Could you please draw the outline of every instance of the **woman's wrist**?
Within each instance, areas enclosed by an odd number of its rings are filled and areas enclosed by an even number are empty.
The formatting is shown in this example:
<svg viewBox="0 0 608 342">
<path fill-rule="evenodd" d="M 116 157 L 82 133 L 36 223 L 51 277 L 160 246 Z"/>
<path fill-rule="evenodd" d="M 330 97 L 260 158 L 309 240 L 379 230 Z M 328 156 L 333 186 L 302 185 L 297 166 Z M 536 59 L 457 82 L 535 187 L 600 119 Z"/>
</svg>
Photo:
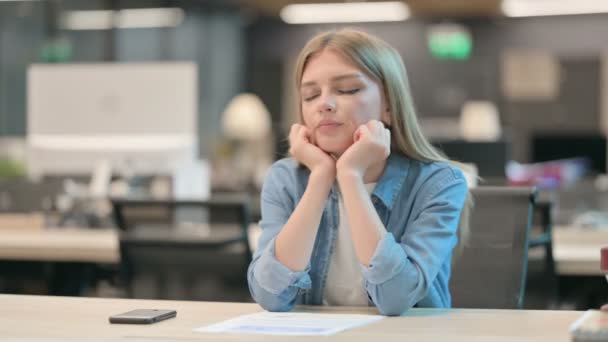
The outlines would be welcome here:
<svg viewBox="0 0 608 342">
<path fill-rule="evenodd" d="M 360 171 L 356 169 L 347 167 L 340 167 L 336 168 L 336 177 L 339 183 L 341 179 L 344 180 L 354 180 L 363 179 L 363 172 Z"/>
<path fill-rule="evenodd" d="M 337 170 L 337 174 L 336 178 L 339 184 L 342 185 L 347 185 L 347 183 L 351 184 L 354 182 L 363 182 L 363 174 L 357 170 L 349 168 L 341 168 Z"/>
<path fill-rule="evenodd" d="M 335 170 L 320 168 L 314 168 L 311 172 L 308 182 L 309 186 L 320 187 L 323 189 L 330 189 L 333 184 L 335 180 L 336 174 Z"/>
</svg>

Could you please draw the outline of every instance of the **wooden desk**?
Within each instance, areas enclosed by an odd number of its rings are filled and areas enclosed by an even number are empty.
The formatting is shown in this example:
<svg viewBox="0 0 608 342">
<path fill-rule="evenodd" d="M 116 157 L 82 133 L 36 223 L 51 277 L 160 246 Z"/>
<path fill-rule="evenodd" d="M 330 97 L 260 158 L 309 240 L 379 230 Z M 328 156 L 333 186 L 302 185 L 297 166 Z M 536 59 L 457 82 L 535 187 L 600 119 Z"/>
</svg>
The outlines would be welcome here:
<svg viewBox="0 0 608 342">
<path fill-rule="evenodd" d="M 120 258 L 118 238 L 118 233 L 113 229 L 58 228 L 42 229 L 24 229 L 0 228 L 0 260 L 33 261 L 66 262 L 79 262 L 116 264 L 120 262 Z M 260 230 L 255 224 L 250 229 L 249 239 L 252 250 L 256 249 Z"/>
<path fill-rule="evenodd" d="M 308 341 L 314 338 L 257 335 L 211 334 L 194 333 L 192 329 L 245 314 L 261 311 L 260 307 L 254 304 L 171 301 L 111 299 L 6 295 L 0 295 L 0 335 L 4 339 L 41 339 L 103 340 L 172 341 L 200 340 L 211 341 L 283 341 L 287 340 Z M 450 310 L 434 309 L 413 309 L 401 317 L 386 318 L 373 324 L 328 337 L 316 338 L 325 341 L 431 341 L 570 341 L 568 327 L 583 313 L 574 311 L 525 311 L 461 309 Z M 113 325 L 108 323 L 108 316 L 138 308 L 177 309 L 177 318 L 150 325 Z M 306 307 L 298 310 L 320 312 L 361 313 L 375 314 L 375 308 L 352 308 Z"/>
<path fill-rule="evenodd" d="M 67 228 L 37 229 L 22 229 L 0 228 L 0 260 L 39 261 L 62 262 L 77 262 L 106 263 L 117 264 L 120 260 L 117 231 L 111 229 L 89 229 Z"/>
<path fill-rule="evenodd" d="M 600 251 L 602 247 L 608 246 L 608 227 L 601 229 L 584 229 L 566 226 L 556 226 L 553 230 L 553 254 L 556 265 L 556 272 L 561 275 L 579 275 L 602 276 L 603 274 L 600 269 Z"/>
<path fill-rule="evenodd" d="M 117 233 L 111 229 L 87 229 L 67 228 L 45 229 L 21 229 L 1 228 L 0 233 L 0 260 L 53 261 L 104 263 L 116 264 L 120 261 Z M 608 229 L 594 230 L 558 226 L 553 230 L 554 250 L 554 257 L 558 274 L 563 275 L 602 275 L 599 268 L 599 259 L 600 247 L 608 245 Z M 260 232 L 256 225 L 251 226 L 249 239 L 252 245 L 252 250 L 255 250 Z"/>
</svg>

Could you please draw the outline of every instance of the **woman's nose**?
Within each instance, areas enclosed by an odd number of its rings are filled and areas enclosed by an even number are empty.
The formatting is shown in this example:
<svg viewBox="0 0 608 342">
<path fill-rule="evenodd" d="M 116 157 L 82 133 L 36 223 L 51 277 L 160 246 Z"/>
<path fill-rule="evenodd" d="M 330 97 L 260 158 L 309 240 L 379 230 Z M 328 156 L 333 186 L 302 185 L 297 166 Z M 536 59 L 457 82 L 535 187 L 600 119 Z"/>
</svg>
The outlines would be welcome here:
<svg viewBox="0 0 608 342">
<path fill-rule="evenodd" d="M 334 97 L 329 95 L 322 95 L 320 100 L 318 103 L 318 109 L 317 107 L 318 112 L 322 113 L 327 112 L 334 112 L 336 109 L 336 102 Z"/>
</svg>

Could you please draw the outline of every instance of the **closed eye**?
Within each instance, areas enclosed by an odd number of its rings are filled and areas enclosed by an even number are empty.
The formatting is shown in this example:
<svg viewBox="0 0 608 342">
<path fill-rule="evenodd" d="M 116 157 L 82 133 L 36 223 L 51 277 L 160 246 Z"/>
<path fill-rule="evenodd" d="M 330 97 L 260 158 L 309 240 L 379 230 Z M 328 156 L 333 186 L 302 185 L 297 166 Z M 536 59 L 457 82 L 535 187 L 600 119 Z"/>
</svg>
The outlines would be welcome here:
<svg viewBox="0 0 608 342">
<path fill-rule="evenodd" d="M 308 102 L 314 99 L 320 95 L 316 94 L 315 95 L 307 96 L 309 97 L 305 97 L 302 99 L 306 102 Z"/>
<path fill-rule="evenodd" d="M 354 89 L 344 90 L 338 90 L 339 95 L 340 94 L 347 95 L 351 95 L 356 93 L 361 89 L 357 88 L 352 88 Z"/>
</svg>

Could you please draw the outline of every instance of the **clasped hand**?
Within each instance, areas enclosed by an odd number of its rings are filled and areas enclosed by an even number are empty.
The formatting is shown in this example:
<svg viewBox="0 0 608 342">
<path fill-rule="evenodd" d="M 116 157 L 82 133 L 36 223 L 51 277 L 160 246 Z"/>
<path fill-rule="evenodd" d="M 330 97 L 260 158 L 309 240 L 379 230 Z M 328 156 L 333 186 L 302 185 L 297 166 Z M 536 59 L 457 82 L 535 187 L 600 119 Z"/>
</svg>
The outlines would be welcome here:
<svg viewBox="0 0 608 342">
<path fill-rule="evenodd" d="M 387 159 L 390 153 L 391 139 L 390 131 L 384 127 L 383 123 L 377 120 L 372 120 L 364 124 L 359 126 L 353 135 L 353 144 L 347 148 L 342 155 L 336 158 L 325 152 L 311 141 L 312 133 L 308 128 L 303 125 L 297 124 L 292 125 L 289 136 L 290 148 L 289 153 L 298 161 L 310 169 L 312 174 L 320 174 L 329 179 L 334 180 L 337 174 L 342 173 L 350 173 L 363 178 L 367 170 L 373 165 Z"/>
</svg>

